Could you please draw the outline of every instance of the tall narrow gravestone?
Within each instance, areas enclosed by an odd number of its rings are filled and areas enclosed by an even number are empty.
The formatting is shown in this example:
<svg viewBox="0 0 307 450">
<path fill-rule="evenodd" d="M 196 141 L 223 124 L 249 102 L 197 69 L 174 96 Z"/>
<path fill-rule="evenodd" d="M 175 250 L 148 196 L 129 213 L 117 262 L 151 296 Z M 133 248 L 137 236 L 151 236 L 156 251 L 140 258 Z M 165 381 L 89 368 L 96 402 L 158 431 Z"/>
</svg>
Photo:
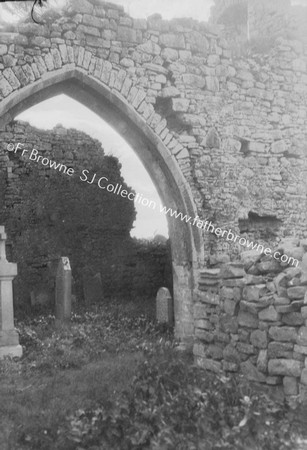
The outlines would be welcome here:
<svg viewBox="0 0 307 450">
<path fill-rule="evenodd" d="M 7 355 L 21 357 L 22 355 L 22 348 L 19 344 L 19 337 L 14 327 L 13 298 L 13 289 L 12 282 L 17 274 L 17 264 L 8 262 L 6 258 L 6 250 L 5 246 L 6 236 L 4 226 L 0 226 L 0 359 Z"/>
<path fill-rule="evenodd" d="M 164 287 L 163 287 L 158 290 L 158 291 L 156 299 L 156 318 L 159 323 L 166 323 L 170 325 L 173 325 L 174 321 L 173 300 L 170 293 L 168 289 Z"/>
<path fill-rule="evenodd" d="M 56 326 L 61 326 L 61 325 L 69 322 L 71 317 L 71 269 L 69 259 L 66 257 L 61 257 L 58 265 L 56 277 L 55 307 L 55 312 Z"/>
</svg>

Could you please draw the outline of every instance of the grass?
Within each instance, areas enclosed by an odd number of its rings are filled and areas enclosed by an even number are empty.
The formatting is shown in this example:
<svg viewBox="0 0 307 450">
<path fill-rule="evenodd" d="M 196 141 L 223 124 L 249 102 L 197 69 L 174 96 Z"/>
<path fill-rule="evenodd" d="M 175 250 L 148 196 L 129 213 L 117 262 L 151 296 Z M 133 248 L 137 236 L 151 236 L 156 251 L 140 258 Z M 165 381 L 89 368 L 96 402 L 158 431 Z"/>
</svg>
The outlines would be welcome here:
<svg viewBox="0 0 307 450">
<path fill-rule="evenodd" d="M 107 402 L 118 393 L 129 389 L 138 363 L 144 360 L 146 351 L 156 342 L 157 336 L 161 337 L 161 328 L 156 327 L 152 319 L 154 311 L 152 302 L 139 300 L 133 303 L 113 302 L 112 307 L 107 304 L 92 306 L 89 312 L 81 308 L 73 316 L 71 326 L 57 330 L 54 325 L 54 318 L 50 313 L 27 318 L 17 324 L 25 354 L 21 361 L 5 360 L 0 363 L 0 450 L 39 448 L 43 441 L 46 448 L 49 435 L 52 442 L 56 436 L 56 432 L 68 415 L 81 408 L 89 408 L 100 402 Z"/>
<path fill-rule="evenodd" d="M 139 450 L 143 449 L 158 450 L 218 450 L 303 450 L 306 443 L 304 412 L 294 412 L 272 400 L 239 377 L 221 377 L 205 372 L 194 366 L 190 355 L 177 352 L 171 329 L 155 325 L 153 302 L 140 300 L 132 303 L 114 301 L 74 312 L 70 326 L 59 329 L 54 328 L 54 317 L 50 314 L 42 314 L 19 321 L 17 325 L 25 350 L 23 358 L 19 361 L 7 359 L 0 362 L 0 450 Z"/>
</svg>

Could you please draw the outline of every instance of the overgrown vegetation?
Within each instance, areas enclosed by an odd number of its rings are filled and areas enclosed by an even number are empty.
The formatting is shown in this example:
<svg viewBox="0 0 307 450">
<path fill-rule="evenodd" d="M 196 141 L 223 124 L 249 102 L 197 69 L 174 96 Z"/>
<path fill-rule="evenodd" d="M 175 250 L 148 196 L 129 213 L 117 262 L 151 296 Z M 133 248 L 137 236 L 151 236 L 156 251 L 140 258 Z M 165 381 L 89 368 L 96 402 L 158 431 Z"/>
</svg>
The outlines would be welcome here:
<svg viewBox="0 0 307 450">
<path fill-rule="evenodd" d="M 19 361 L 5 360 L 0 362 L 0 433 L 1 449 L 20 450 L 59 450 L 110 449 L 129 450 L 146 449 L 213 450 L 217 449 L 242 450 L 303 450 L 304 432 L 304 412 L 291 411 L 284 405 L 277 403 L 239 377 L 218 376 L 195 367 L 190 355 L 177 351 L 171 330 L 157 325 L 153 319 L 153 303 L 140 301 L 132 303 L 114 302 L 112 306 L 107 304 L 74 313 L 70 327 L 57 330 L 54 326 L 54 317 L 46 314 L 24 320 L 17 325 L 25 351 L 23 359 Z"/>
</svg>

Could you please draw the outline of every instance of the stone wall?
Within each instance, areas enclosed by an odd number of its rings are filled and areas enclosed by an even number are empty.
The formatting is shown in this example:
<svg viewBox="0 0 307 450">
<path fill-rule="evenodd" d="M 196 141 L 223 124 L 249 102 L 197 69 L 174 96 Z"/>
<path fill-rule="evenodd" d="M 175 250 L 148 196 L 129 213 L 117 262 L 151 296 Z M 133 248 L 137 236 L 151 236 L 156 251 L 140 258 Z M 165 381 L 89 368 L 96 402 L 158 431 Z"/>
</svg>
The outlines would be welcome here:
<svg viewBox="0 0 307 450">
<path fill-rule="evenodd" d="M 194 306 L 196 343 L 194 345 L 194 352 L 197 362 L 200 366 L 214 371 L 241 372 L 250 380 L 259 382 L 274 387 L 279 396 L 285 395 L 288 401 L 307 400 L 307 240 L 292 239 L 284 240 L 278 248 L 301 262 L 298 267 L 286 266 L 268 256 L 262 256 L 255 251 L 248 251 L 241 254 L 241 261 L 212 266 L 201 271 L 200 276 L 198 301 Z"/>
<path fill-rule="evenodd" d="M 84 133 L 73 129 L 68 130 L 59 125 L 49 131 L 37 129 L 24 122 L 12 122 L 0 134 L 0 173 L 3 187 L 0 191 L 0 223 L 4 224 L 9 235 L 8 252 L 10 258 L 19 263 L 19 274 L 15 281 L 15 300 L 19 306 L 29 301 L 32 292 L 32 303 L 36 303 L 53 301 L 55 274 L 57 259 L 61 256 L 67 256 L 71 259 L 74 281 L 74 292 L 80 302 L 84 295 L 84 283 L 99 273 L 101 278 L 102 298 L 121 294 L 131 298 L 144 295 L 154 298 L 159 287 L 166 284 L 171 288 L 172 281 L 166 267 L 171 267 L 169 249 L 165 243 L 158 245 L 142 242 L 130 238 L 130 232 L 135 216 L 134 202 L 122 199 L 111 193 L 105 193 L 97 186 L 91 186 L 76 179 L 76 184 L 62 183 L 68 181 L 69 176 L 30 160 L 28 156 L 33 148 L 45 157 L 74 169 L 77 178 L 83 169 L 90 170 L 89 181 L 97 170 L 100 176 L 106 176 L 112 184 L 119 183 L 129 191 L 120 174 L 120 165 L 115 157 L 106 157 L 99 141 L 93 139 Z M 29 152 L 22 158 L 20 149 L 16 153 L 7 151 L 7 143 L 21 143 Z M 66 202 L 64 208 L 70 208 L 67 214 L 59 204 Z M 48 197 L 48 192 L 39 192 L 40 189 L 53 190 Z M 101 207 L 102 214 L 90 213 Z M 73 200 L 75 194 L 80 195 L 76 205 Z M 51 182 L 51 176 L 56 176 L 55 184 Z M 41 184 L 41 180 L 45 180 L 47 184 Z M 88 205 L 85 212 L 84 201 Z M 68 235 L 73 235 L 71 240 Z"/>
</svg>

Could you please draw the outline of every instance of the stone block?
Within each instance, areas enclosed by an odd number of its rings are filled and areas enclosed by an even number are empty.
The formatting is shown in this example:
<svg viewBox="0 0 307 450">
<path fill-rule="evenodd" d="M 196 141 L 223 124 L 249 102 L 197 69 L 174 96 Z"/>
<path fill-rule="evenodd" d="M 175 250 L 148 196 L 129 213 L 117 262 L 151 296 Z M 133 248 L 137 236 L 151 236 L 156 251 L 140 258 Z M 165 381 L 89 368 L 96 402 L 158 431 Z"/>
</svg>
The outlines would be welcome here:
<svg viewBox="0 0 307 450">
<path fill-rule="evenodd" d="M 166 34 L 161 34 L 159 37 L 159 42 L 163 47 L 167 47 L 175 49 L 185 49 L 185 40 L 183 34 L 179 34 L 165 33 Z"/>
<path fill-rule="evenodd" d="M 204 304 L 200 303 L 195 303 L 193 307 L 193 314 L 195 319 L 202 319 L 207 318 L 207 312 L 208 308 Z"/>
<path fill-rule="evenodd" d="M 244 279 L 245 285 L 262 285 L 264 284 L 264 280 L 263 276 L 257 276 L 255 275 L 247 274 Z"/>
<path fill-rule="evenodd" d="M 307 346 L 307 328 L 305 325 L 298 330 L 297 343 L 297 344 L 305 346 Z"/>
<path fill-rule="evenodd" d="M 243 301 L 241 301 L 240 304 L 240 308 L 243 313 L 243 311 L 249 313 L 258 317 L 258 314 L 259 310 L 263 308 L 263 305 L 259 304 L 260 303 L 255 303 Z"/>
<path fill-rule="evenodd" d="M 190 86 L 201 89 L 205 87 L 206 82 L 205 78 L 202 77 L 198 75 L 192 74 L 183 74 L 182 77 L 182 81 L 186 86 Z"/>
<path fill-rule="evenodd" d="M 281 321 L 287 325 L 295 326 L 299 326 L 304 324 L 304 320 L 300 312 L 290 312 L 292 313 L 287 313 L 282 315 Z"/>
<path fill-rule="evenodd" d="M 156 43 L 150 40 L 148 41 L 143 43 L 137 46 L 137 50 L 139 51 L 153 55 L 160 55 L 161 51 L 161 47 Z"/>
<path fill-rule="evenodd" d="M 299 377 L 301 376 L 302 368 L 303 367 L 301 362 L 296 360 L 282 359 L 270 359 L 268 363 L 268 371 L 270 375 L 280 375 L 294 377 Z"/>
<path fill-rule="evenodd" d="M 206 357 L 211 359 L 218 360 L 222 360 L 223 358 L 223 349 L 221 345 L 214 344 L 210 344 L 206 349 L 205 354 L 206 352 Z"/>
<path fill-rule="evenodd" d="M 161 92 L 161 97 L 164 98 L 169 98 L 176 97 L 180 96 L 180 92 L 176 87 L 172 86 L 167 86 L 163 88 Z"/>
<path fill-rule="evenodd" d="M 303 385 L 307 385 L 307 368 L 304 368 L 302 371 L 301 375 L 301 379 L 300 380 Z"/>
<path fill-rule="evenodd" d="M 235 363 L 227 361 L 223 361 L 222 363 L 222 367 L 223 371 L 228 372 L 238 372 L 239 368 L 239 365 Z"/>
<path fill-rule="evenodd" d="M 235 313 L 236 307 L 236 302 L 228 299 L 227 298 L 224 302 L 224 309 L 225 313 L 231 315 L 232 317 Z"/>
<path fill-rule="evenodd" d="M 2 45 L 1 43 L 0 48 L 0 56 L 2 56 L 7 53 L 8 49 L 7 45 Z"/>
<path fill-rule="evenodd" d="M 0 344 L 0 359 L 2 359 L 5 357 L 9 356 L 13 358 L 13 357 L 17 357 L 19 358 L 21 357 L 23 353 L 22 346 L 18 344 L 19 345 L 1 346 Z"/>
<path fill-rule="evenodd" d="M 258 285 L 249 285 L 244 288 L 243 291 L 242 295 L 244 300 L 250 301 L 252 302 L 256 302 L 260 301 L 260 299 L 266 292 L 266 286 L 265 284 L 262 284 Z"/>
<path fill-rule="evenodd" d="M 218 92 L 220 88 L 219 85 L 219 81 L 217 77 L 213 76 L 207 76 L 205 77 L 206 81 L 206 89 L 213 92 Z M 217 148 L 219 148 L 218 146 Z"/>
<path fill-rule="evenodd" d="M 205 145 L 205 147 L 212 148 L 216 148 L 216 149 L 220 148 L 220 138 L 215 128 L 211 128 L 208 132 L 204 142 L 202 142 L 202 145 Z M 208 81 L 207 79 L 211 77 L 206 77 L 207 83 L 207 87 L 209 90 L 213 90 L 214 89 L 209 89 L 208 85 Z M 226 263 L 230 262 L 231 261 L 226 261 Z"/>
<path fill-rule="evenodd" d="M 300 383 L 299 386 L 299 399 L 301 403 L 306 403 L 307 401 L 307 385 Z"/>
<path fill-rule="evenodd" d="M 307 357 L 307 346 L 298 345 L 294 345 L 294 352 L 302 355 L 306 355 Z"/>
<path fill-rule="evenodd" d="M 245 376 L 248 380 L 264 383 L 266 379 L 265 375 L 258 370 L 252 363 L 250 360 L 243 362 L 240 365 L 240 369 L 241 371 Z"/>
<path fill-rule="evenodd" d="M 204 330 L 209 330 L 209 331 L 213 329 L 213 326 L 209 320 L 203 319 L 196 319 L 194 322 L 195 328 L 206 329 Z"/>
<path fill-rule="evenodd" d="M 267 336 L 267 332 L 266 331 L 256 330 L 254 332 L 253 330 L 250 336 L 250 341 L 252 345 L 258 348 L 264 349 L 267 348 L 268 342 Z"/>
<path fill-rule="evenodd" d="M 216 269 L 201 269 L 200 272 L 200 278 L 209 278 L 218 279 L 220 275 L 220 269 L 218 268 Z"/>
<path fill-rule="evenodd" d="M 239 325 L 251 328 L 258 328 L 259 321 L 257 316 L 253 314 L 240 310 L 239 314 L 238 315 L 238 321 Z"/>
<path fill-rule="evenodd" d="M 258 261 L 260 260 L 261 256 L 257 250 L 250 250 L 246 251 L 243 251 L 240 255 L 241 260 L 246 271 L 254 264 Z"/>
<path fill-rule="evenodd" d="M 290 300 L 286 297 L 283 297 L 275 295 L 273 297 L 275 306 L 280 305 L 288 305 L 290 304 Z M 285 291 L 285 295 L 287 295 L 286 293 Z"/>
<path fill-rule="evenodd" d="M 243 278 L 246 274 L 243 267 L 243 264 L 239 263 L 230 263 L 232 262 L 225 264 L 221 266 L 220 273 L 220 277 L 223 278 Z"/>
<path fill-rule="evenodd" d="M 259 315 L 258 313 L 259 320 L 266 321 L 270 321 L 274 322 L 279 320 L 280 319 L 280 315 L 272 305 L 259 312 Z"/>
<path fill-rule="evenodd" d="M 279 313 L 285 314 L 293 312 L 299 312 L 301 309 L 302 304 L 303 306 L 303 300 L 299 300 L 297 301 L 292 301 L 291 304 L 276 306 L 276 311 Z"/>
<path fill-rule="evenodd" d="M 278 262 L 276 259 L 272 259 L 268 261 L 262 261 L 257 264 L 257 268 L 260 273 L 260 274 L 264 274 L 273 272 L 278 272 L 281 270 Z"/>
<path fill-rule="evenodd" d="M 172 101 L 172 108 L 174 112 L 187 112 L 189 108 L 190 102 L 190 100 L 189 99 L 177 98 L 173 98 Z"/>
<path fill-rule="evenodd" d="M 307 290 L 307 286 L 295 286 L 287 289 L 287 293 L 289 298 L 292 299 L 303 299 Z"/>
<path fill-rule="evenodd" d="M 287 149 L 286 144 L 284 140 L 278 140 L 280 141 L 276 141 L 271 144 L 271 149 L 272 153 L 276 153 L 281 154 L 279 153 L 284 153 L 286 150 Z"/>
<path fill-rule="evenodd" d="M 219 322 L 220 327 L 221 331 L 228 333 L 236 333 L 238 329 L 238 320 L 234 317 L 233 316 L 228 314 L 225 314 L 220 317 Z"/>
<path fill-rule="evenodd" d="M 216 305 L 216 306 L 220 305 L 220 299 L 218 294 L 217 293 L 204 291 L 199 293 L 199 300 L 204 303 L 212 305 Z"/>
<path fill-rule="evenodd" d="M 288 279 L 287 273 L 281 272 L 273 279 L 275 285 L 278 293 L 279 293 L 279 288 L 283 288 L 287 287 Z"/>
<path fill-rule="evenodd" d="M 214 341 L 214 334 L 211 332 L 205 331 L 207 330 L 200 329 L 196 328 L 198 329 L 195 329 L 195 337 L 199 339 L 204 342 L 210 343 Z"/>
<path fill-rule="evenodd" d="M 268 356 L 270 359 L 285 358 L 292 359 L 294 344 L 289 342 L 270 342 L 268 345 Z"/>
<path fill-rule="evenodd" d="M 204 358 L 205 354 L 206 346 L 204 344 L 198 343 L 194 343 L 193 348 L 193 355 L 198 356 L 203 356 Z"/>
<path fill-rule="evenodd" d="M 301 308 L 301 314 L 304 320 L 306 320 L 307 318 L 307 306 L 305 306 Z"/>
<path fill-rule="evenodd" d="M 223 351 L 223 357 L 226 361 L 231 362 L 238 364 L 241 362 L 241 357 L 238 351 L 234 346 L 233 344 L 230 344 L 226 346 Z"/>
<path fill-rule="evenodd" d="M 285 376 L 283 379 L 283 383 L 284 391 L 286 396 L 297 395 L 298 395 L 298 382 L 297 378 L 293 377 Z"/>
<path fill-rule="evenodd" d="M 282 377 L 278 376 L 269 376 L 267 377 L 266 378 L 266 384 L 271 386 L 275 386 L 280 384 L 282 379 Z"/>
<path fill-rule="evenodd" d="M 220 298 L 224 300 L 226 299 L 231 300 L 233 300 L 234 296 L 234 292 L 232 288 L 227 287 L 223 286 L 220 291 Z"/>
<path fill-rule="evenodd" d="M 196 360 L 197 365 L 202 368 L 206 370 L 208 370 L 217 373 L 221 372 L 222 368 L 222 363 L 218 361 L 211 359 L 199 357 L 197 357 Z"/>
<path fill-rule="evenodd" d="M 237 342 L 236 347 L 239 353 L 242 354 L 252 355 L 256 353 L 255 349 L 252 345 L 242 342 Z"/>
<path fill-rule="evenodd" d="M 297 331 L 294 327 L 280 326 L 282 327 L 275 326 L 273 326 L 269 328 L 269 336 L 273 339 L 277 341 L 286 342 L 292 342 L 296 343 L 297 337 Z"/>
<path fill-rule="evenodd" d="M 236 288 L 243 288 L 245 285 L 244 278 L 233 278 L 229 279 L 221 279 L 220 282 L 222 286 Z"/>
<path fill-rule="evenodd" d="M 268 359 L 268 351 L 266 350 L 260 350 L 257 360 L 257 368 L 260 372 L 265 374 L 267 373 Z"/>
</svg>

